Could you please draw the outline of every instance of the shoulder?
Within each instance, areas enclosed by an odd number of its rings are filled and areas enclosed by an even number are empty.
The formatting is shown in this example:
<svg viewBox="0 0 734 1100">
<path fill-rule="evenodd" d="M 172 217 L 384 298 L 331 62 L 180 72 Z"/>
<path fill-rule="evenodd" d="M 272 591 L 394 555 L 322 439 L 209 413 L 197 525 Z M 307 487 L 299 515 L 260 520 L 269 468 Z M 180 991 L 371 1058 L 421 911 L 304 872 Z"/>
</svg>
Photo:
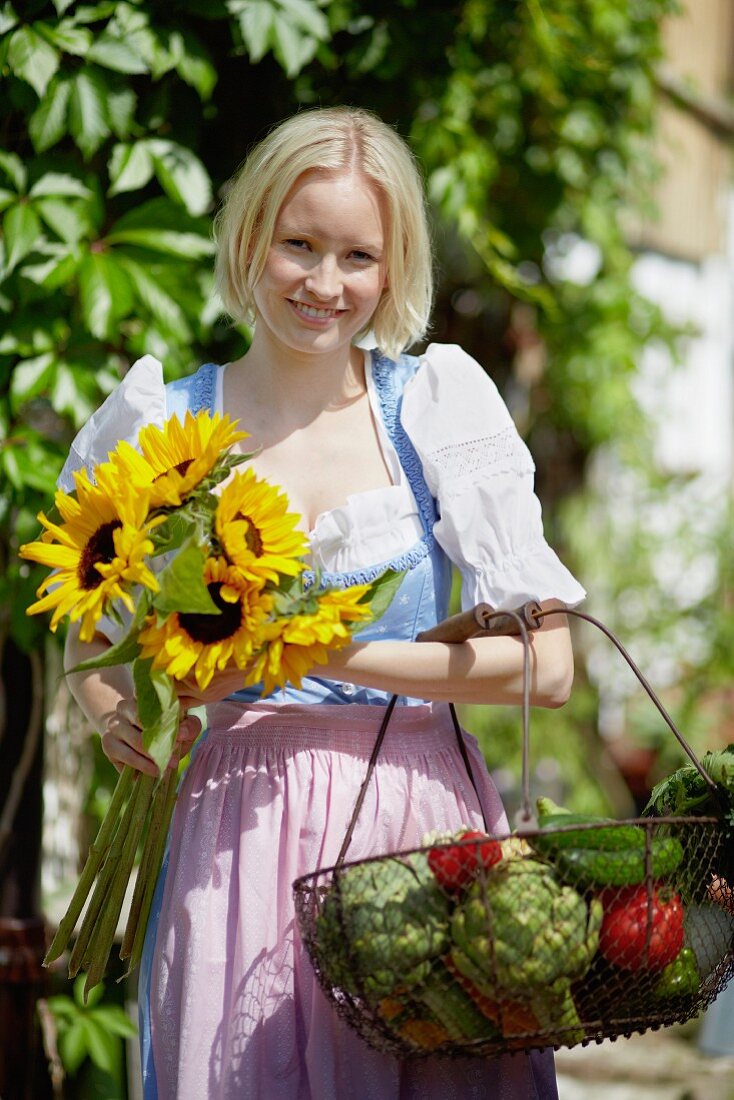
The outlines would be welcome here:
<svg viewBox="0 0 734 1100">
<path fill-rule="evenodd" d="M 480 438 L 500 432 L 515 431 L 514 422 L 495 384 L 480 364 L 458 345 L 446 344 L 431 344 L 419 359 L 417 368 L 405 383 L 402 419 L 407 430 L 425 420 L 442 425 L 440 434 L 444 437 Z"/>
<path fill-rule="evenodd" d="M 84 467 L 90 474 L 94 467 L 107 460 L 109 454 L 123 438 L 135 447 L 140 430 L 150 424 L 162 426 L 166 419 L 176 413 L 182 421 L 187 409 L 197 412 L 205 408 L 213 409 L 216 393 L 218 370 L 214 364 L 206 363 L 192 374 L 164 385 L 162 363 L 152 355 L 144 355 L 133 364 L 122 380 L 85 424 L 72 442 L 69 454 L 57 482 L 58 486 L 66 492 L 74 489 L 73 473 Z"/>
</svg>

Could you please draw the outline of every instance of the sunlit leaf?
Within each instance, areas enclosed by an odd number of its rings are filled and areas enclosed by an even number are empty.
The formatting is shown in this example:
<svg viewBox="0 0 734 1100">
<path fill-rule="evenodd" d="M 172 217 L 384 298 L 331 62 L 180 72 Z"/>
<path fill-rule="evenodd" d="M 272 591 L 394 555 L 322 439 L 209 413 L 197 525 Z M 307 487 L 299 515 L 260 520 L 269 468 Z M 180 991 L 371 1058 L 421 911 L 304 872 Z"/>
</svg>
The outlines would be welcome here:
<svg viewBox="0 0 734 1100">
<path fill-rule="evenodd" d="M 130 133 L 133 126 L 137 99 L 133 90 L 127 86 L 108 90 L 106 102 L 109 123 L 114 134 L 120 139 L 126 138 Z"/>
<path fill-rule="evenodd" d="M 82 261 L 79 270 L 80 289 L 82 306 L 85 321 L 90 331 L 99 339 L 105 339 L 110 333 L 114 322 L 128 313 L 133 303 L 132 288 L 128 276 L 112 256 L 99 252 L 90 252 Z"/>
<path fill-rule="evenodd" d="M 80 259 L 78 251 L 57 242 L 47 242 L 37 250 L 49 258 L 37 263 L 24 264 L 19 270 L 21 275 L 37 285 L 41 285 L 51 290 L 55 289 L 68 283 L 76 272 Z"/>
<path fill-rule="evenodd" d="M 91 190 L 76 177 L 66 173 L 52 172 L 47 172 L 36 181 L 29 191 L 29 197 L 52 196 L 60 196 L 84 198 L 91 198 Z"/>
<path fill-rule="evenodd" d="M 91 156 L 110 133 L 106 110 L 106 98 L 107 88 L 102 78 L 92 70 L 86 68 L 81 70 L 72 78 L 69 106 L 69 122 L 70 130 L 77 144 L 87 158 Z"/>
<path fill-rule="evenodd" d="M 48 352 L 41 355 L 20 362 L 15 365 L 11 376 L 10 387 L 11 398 L 17 407 L 24 402 L 42 392 L 46 386 L 51 375 L 55 357 L 54 352 Z"/>
<path fill-rule="evenodd" d="M 39 97 L 43 97 L 49 82 L 58 68 L 60 59 L 57 51 L 29 25 L 19 27 L 13 33 L 8 44 L 7 61 L 8 65 L 15 75 L 25 81 L 33 87 Z"/>
<path fill-rule="evenodd" d="M 36 152 L 42 152 L 50 148 L 60 140 L 67 131 L 67 114 L 71 91 L 71 82 L 67 79 L 61 79 L 57 77 L 49 85 L 44 96 L 29 120 L 28 127 L 30 136 Z"/>
<path fill-rule="evenodd" d="M 48 24 L 36 24 L 39 33 L 51 44 L 63 52 L 75 56 L 85 56 L 94 39 L 92 34 L 87 28 L 75 26 L 71 19 L 67 19 L 55 26 Z"/>
<path fill-rule="evenodd" d="M 9 2 L 5 2 L 0 9 L 0 35 L 4 35 L 18 24 L 18 17 L 13 8 L 13 5 Z"/>
<path fill-rule="evenodd" d="M 183 34 L 183 51 L 176 65 L 177 72 L 186 83 L 194 87 L 203 101 L 208 100 L 211 96 L 218 78 L 216 67 L 193 35 Z"/>
<path fill-rule="evenodd" d="M 75 244 L 89 233 L 91 228 L 87 212 L 83 204 L 66 200 L 62 198 L 48 197 L 39 200 L 34 204 L 34 208 L 46 224 L 67 244 Z"/>
<path fill-rule="evenodd" d="M 132 244 L 145 249 L 182 259 L 199 259 L 212 254 L 214 250 L 213 242 L 199 234 L 149 228 L 131 228 L 113 232 L 106 239 L 109 244 L 123 243 Z"/>
<path fill-rule="evenodd" d="M 151 276 L 145 267 L 117 251 L 118 261 L 127 273 L 132 283 L 138 299 L 167 330 L 176 332 L 180 335 L 190 331 L 190 327 L 185 312 L 178 303 L 163 287 L 160 280 Z"/>
<path fill-rule="evenodd" d="M 157 178 L 168 195 L 177 203 L 185 207 L 192 216 L 202 215 L 210 206 L 212 198 L 211 182 L 208 173 L 199 159 L 186 147 L 173 142 L 156 139 L 149 143 Z"/>
<path fill-rule="evenodd" d="M 140 74 L 148 71 L 148 67 L 143 59 L 139 55 L 127 42 L 103 33 L 93 44 L 87 54 L 87 59 L 109 69 L 126 74 Z"/>
<path fill-rule="evenodd" d="M 3 231 L 6 251 L 5 266 L 7 271 L 11 271 L 23 257 L 31 251 L 42 231 L 39 219 L 33 208 L 26 202 L 21 202 L 10 208 L 6 212 L 3 219 Z"/>
<path fill-rule="evenodd" d="M 273 25 L 273 53 L 289 77 L 294 77 L 315 55 L 319 43 L 316 38 L 303 33 L 296 23 L 292 22 L 280 13 L 276 13 Z"/>
<path fill-rule="evenodd" d="M 247 2 L 229 5 L 231 11 L 237 14 L 239 26 L 252 63 L 258 63 L 271 46 L 271 31 L 274 23 L 275 11 L 274 5 L 268 0 L 247 0 Z"/>
<path fill-rule="evenodd" d="M 113 149 L 108 168 L 111 184 L 108 193 L 112 195 L 142 188 L 149 182 L 153 174 L 153 161 L 147 141 L 139 141 L 128 145 L 124 144 L 117 144 Z"/>
<path fill-rule="evenodd" d="M 10 151 L 0 150 L 0 169 L 11 181 L 15 186 L 19 193 L 24 193 L 27 180 L 27 170 L 20 157 Z"/>
</svg>

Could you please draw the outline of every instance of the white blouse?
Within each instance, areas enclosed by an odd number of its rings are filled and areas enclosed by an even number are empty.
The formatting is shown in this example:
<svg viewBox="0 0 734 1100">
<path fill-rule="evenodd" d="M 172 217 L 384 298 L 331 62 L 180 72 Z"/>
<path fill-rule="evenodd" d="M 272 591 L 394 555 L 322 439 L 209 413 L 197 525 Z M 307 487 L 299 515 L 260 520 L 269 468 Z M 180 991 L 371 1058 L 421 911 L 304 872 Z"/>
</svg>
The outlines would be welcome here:
<svg viewBox="0 0 734 1100">
<path fill-rule="evenodd" d="M 533 490 L 534 463 L 495 386 L 476 361 L 455 345 L 430 344 L 404 391 L 400 420 L 421 461 L 428 486 L 438 503 L 440 518 L 433 529 L 436 539 L 462 574 L 462 606 L 469 607 L 484 599 L 495 607 L 515 606 L 528 599 L 558 599 L 573 607 L 586 593 L 544 540 L 540 504 Z M 383 422 L 372 373 L 372 353 L 365 352 L 365 370 L 369 399 L 392 485 L 351 495 L 344 504 L 320 514 L 310 535 L 312 564 L 325 572 L 350 572 L 399 556 L 420 541 L 423 531 L 417 502 Z M 73 490 L 73 470 L 101 463 L 122 437 L 134 444 L 141 427 L 149 423 L 163 424 L 167 414 L 162 365 L 148 354 L 135 363 L 120 384 L 77 435 L 58 481 L 60 489 Z M 218 370 L 215 411 L 222 412 L 223 369 Z"/>
</svg>

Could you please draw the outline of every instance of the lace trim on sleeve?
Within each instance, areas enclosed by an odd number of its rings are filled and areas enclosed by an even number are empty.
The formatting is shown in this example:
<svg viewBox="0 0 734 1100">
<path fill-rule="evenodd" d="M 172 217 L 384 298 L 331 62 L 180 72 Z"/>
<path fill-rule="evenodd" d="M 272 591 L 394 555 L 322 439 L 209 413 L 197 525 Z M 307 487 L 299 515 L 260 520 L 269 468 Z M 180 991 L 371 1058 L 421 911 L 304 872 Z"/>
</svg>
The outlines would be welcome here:
<svg viewBox="0 0 734 1100">
<path fill-rule="evenodd" d="M 535 468 L 530 452 L 513 427 L 508 427 L 502 431 L 480 438 L 448 444 L 428 453 L 424 458 L 436 482 L 449 482 L 479 473 L 495 476 L 507 473 L 532 474 Z"/>
</svg>

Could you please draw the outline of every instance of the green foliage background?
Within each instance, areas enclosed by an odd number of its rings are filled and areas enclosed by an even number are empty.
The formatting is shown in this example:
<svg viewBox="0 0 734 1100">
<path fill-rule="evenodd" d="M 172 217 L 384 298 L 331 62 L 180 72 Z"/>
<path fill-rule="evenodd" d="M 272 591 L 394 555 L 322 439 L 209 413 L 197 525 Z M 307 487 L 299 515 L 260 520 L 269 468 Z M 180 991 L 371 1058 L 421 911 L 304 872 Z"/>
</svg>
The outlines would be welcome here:
<svg viewBox="0 0 734 1100">
<path fill-rule="evenodd" d="M 654 68 L 660 57 L 660 20 L 678 10 L 675 0 L 290 0 L 108 0 L 90 5 L 68 0 L 8 0 L 0 5 L 0 435 L 0 632 L 27 648 L 39 645 L 46 626 L 23 615 L 39 577 L 16 559 L 18 545 L 37 535 L 36 513 L 48 504 L 71 437 L 136 357 L 148 351 L 160 358 L 170 379 L 207 358 L 223 361 L 242 353 L 248 336 L 222 321 L 212 294 L 210 220 L 222 188 L 254 140 L 300 106 L 346 102 L 374 109 L 408 138 L 424 168 L 434 215 L 440 276 L 434 338 L 460 342 L 484 364 L 503 389 L 536 458 L 549 536 L 612 618 L 629 581 L 617 549 L 588 535 L 606 502 L 585 485 L 589 462 L 603 449 L 611 450 L 657 493 L 648 450 L 649 432 L 631 388 L 645 345 L 675 338 L 657 308 L 633 289 L 624 213 L 645 202 L 656 171 L 649 152 L 656 107 Z M 600 802 L 595 700 L 582 662 L 573 703 L 560 714 L 538 716 L 538 735 L 559 751 L 567 783 L 584 803 Z M 491 763 L 517 762 L 518 722 L 473 715 Z M 552 261 L 579 235 L 599 248 L 599 270 L 587 285 L 569 282 Z M 713 593 L 711 607 L 685 613 L 709 616 L 720 681 L 731 672 L 731 618 L 721 617 Z M 654 588 L 653 547 L 640 548 L 638 531 L 624 544 L 635 563 L 635 584 Z M 516 372 L 519 343 L 528 332 L 543 350 L 543 368 L 526 378 Z M 663 637 L 680 609 L 644 621 L 651 638 Z M 695 725 L 695 692 L 684 693 L 680 704 Z"/>
</svg>

